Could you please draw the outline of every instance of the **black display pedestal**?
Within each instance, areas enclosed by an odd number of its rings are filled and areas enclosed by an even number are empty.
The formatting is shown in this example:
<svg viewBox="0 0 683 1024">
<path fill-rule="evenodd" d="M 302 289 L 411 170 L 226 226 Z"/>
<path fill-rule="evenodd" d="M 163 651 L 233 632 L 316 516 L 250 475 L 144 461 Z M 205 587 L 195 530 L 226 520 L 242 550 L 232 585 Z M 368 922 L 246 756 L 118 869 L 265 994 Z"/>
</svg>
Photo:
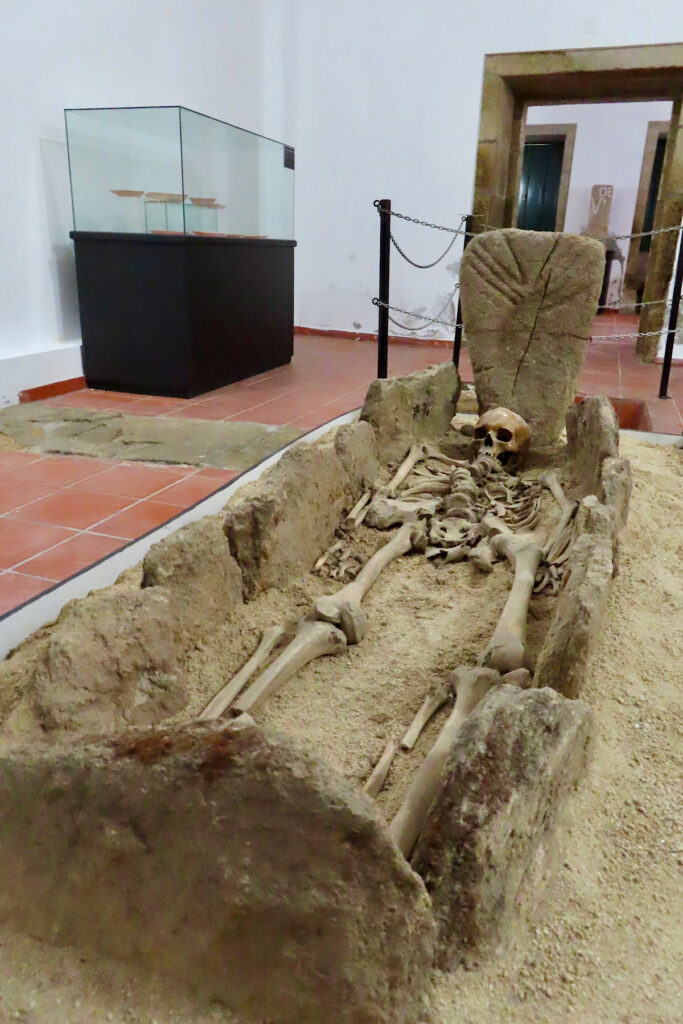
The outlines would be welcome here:
<svg viewBox="0 0 683 1024">
<path fill-rule="evenodd" d="M 75 249 L 85 377 L 90 387 L 178 397 L 191 397 L 290 362 L 293 350 L 293 289 L 294 241 L 244 238 L 204 238 L 182 235 L 121 234 L 73 231 Z"/>
</svg>

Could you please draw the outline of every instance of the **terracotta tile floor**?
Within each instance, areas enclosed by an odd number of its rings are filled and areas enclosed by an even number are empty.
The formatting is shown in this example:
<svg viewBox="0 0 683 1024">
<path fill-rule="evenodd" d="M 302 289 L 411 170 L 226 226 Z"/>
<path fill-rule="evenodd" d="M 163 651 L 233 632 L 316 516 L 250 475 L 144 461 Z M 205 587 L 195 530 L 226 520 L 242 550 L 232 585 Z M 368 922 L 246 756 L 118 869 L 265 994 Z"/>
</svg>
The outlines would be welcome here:
<svg viewBox="0 0 683 1024">
<path fill-rule="evenodd" d="M 0 451 L 0 616 L 154 528 L 218 488 L 236 475 L 233 471 L 119 463 L 112 460 L 37 455 L 23 452 Z M 148 416 L 230 421 L 241 420 L 311 429 L 360 405 L 376 369 L 376 343 L 309 335 L 297 336 L 292 364 L 189 400 L 143 396 L 85 389 L 47 400 L 47 405 L 68 408 L 96 408 Z M 683 428 L 683 367 L 672 368 L 669 400 L 657 399 L 661 366 L 643 365 L 634 353 L 634 341 L 617 336 L 637 331 L 637 317 L 606 314 L 596 318 L 580 387 L 581 394 L 606 393 L 620 408 L 623 423 L 678 435 Z M 451 358 L 450 345 L 391 344 L 389 359 L 390 376 L 410 372 Z M 472 382 L 471 365 L 464 351 L 460 369 L 464 380 Z M 643 419 L 642 402 L 648 414 Z"/>
</svg>

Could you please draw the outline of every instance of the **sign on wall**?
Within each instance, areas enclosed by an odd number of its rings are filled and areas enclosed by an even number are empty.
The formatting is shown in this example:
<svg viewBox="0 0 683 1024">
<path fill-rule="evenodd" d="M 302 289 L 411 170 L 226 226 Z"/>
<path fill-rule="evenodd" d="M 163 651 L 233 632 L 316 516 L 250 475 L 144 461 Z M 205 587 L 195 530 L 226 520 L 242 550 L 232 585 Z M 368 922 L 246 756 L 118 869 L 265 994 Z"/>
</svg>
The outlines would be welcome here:
<svg viewBox="0 0 683 1024">
<path fill-rule="evenodd" d="M 614 189 L 613 185 L 594 185 L 591 190 L 589 220 L 586 233 L 594 237 L 603 238 L 608 235 L 608 227 Z"/>
</svg>

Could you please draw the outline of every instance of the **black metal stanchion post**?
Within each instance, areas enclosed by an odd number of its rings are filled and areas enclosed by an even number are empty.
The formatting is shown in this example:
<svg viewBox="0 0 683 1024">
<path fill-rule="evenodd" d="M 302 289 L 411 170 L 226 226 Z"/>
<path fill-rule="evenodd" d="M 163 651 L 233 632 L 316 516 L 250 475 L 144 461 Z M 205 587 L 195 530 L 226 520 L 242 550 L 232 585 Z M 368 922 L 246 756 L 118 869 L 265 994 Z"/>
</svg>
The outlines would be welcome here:
<svg viewBox="0 0 683 1024">
<path fill-rule="evenodd" d="M 383 199 L 376 202 L 379 211 L 380 221 L 379 274 L 378 336 L 377 361 L 377 378 L 386 378 L 388 374 L 388 342 L 389 312 L 388 308 L 390 289 L 390 246 L 391 224 L 391 200 Z"/>
<path fill-rule="evenodd" d="M 681 294 L 683 283 L 683 231 L 680 231 L 679 239 L 678 255 L 674 279 L 673 291 L 667 333 L 667 337 L 663 362 L 659 394 L 659 398 L 667 398 L 670 373 L 681 298 Z"/>
<path fill-rule="evenodd" d="M 457 368 L 459 367 L 462 333 L 462 313 L 460 297 L 459 296 L 457 306 L 453 353 L 453 362 Z M 473 219 L 473 215 L 467 215 L 465 222 L 465 231 L 463 245 L 463 253 L 472 237 Z"/>
</svg>

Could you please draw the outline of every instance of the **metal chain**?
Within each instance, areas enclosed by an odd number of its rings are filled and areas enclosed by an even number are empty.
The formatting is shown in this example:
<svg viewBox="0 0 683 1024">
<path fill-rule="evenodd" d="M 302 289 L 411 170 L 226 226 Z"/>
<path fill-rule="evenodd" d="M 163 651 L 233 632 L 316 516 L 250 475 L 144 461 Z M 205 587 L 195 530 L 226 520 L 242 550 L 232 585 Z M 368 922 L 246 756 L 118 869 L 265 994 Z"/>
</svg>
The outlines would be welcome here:
<svg viewBox="0 0 683 1024">
<path fill-rule="evenodd" d="M 450 233 L 455 233 L 460 231 L 467 215 L 462 215 L 460 227 L 456 228 L 452 228 L 421 220 L 405 215 L 394 210 L 388 210 L 382 206 L 379 200 L 375 200 L 373 204 L 380 213 L 388 213 L 392 216 L 425 227 Z"/>
<path fill-rule="evenodd" d="M 621 235 L 597 236 L 583 236 L 594 238 L 598 241 L 606 242 L 611 240 L 616 241 L 633 239 L 665 233 L 674 231 L 678 232 L 683 229 L 683 225 L 678 225 L 631 234 Z M 506 230 L 499 225 L 495 225 L 484 224 L 479 231 L 483 232 L 501 230 Z"/>
<path fill-rule="evenodd" d="M 437 259 L 430 263 L 424 264 L 418 263 L 410 258 L 404 251 L 394 237 L 393 233 L 390 233 L 391 242 L 403 258 L 414 267 L 422 269 L 426 269 L 434 267 L 443 260 L 450 250 L 461 232 L 460 228 L 455 234 L 442 254 Z"/>
<path fill-rule="evenodd" d="M 461 324 L 459 325 L 454 322 L 442 320 L 437 317 L 431 317 L 387 304 L 375 297 L 371 300 L 373 305 L 380 307 L 412 317 L 427 320 L 426 324 L 419 328 L 412 328 L 401 323 L 390 317 L 391 322 L 405 330 L 414 332 L 417 330 L 421 330 L 433 323 L 439 324 L 453 329 L 457 326 L 464 326 Z M 445 309 L 454 296 L 458 286 L 457 286 L 440 312 Z"/>
<path fill-rule="evenodd" d="M 597 310 L 608 310 L 612 311 L 629 308 L 636 306 L 642 307 L 663 304 L 668 308 L 670 304 L 667 299 L 662 299 L 660 300 L 651 300 L 639 303 L 635 301 L 618 304 L 616 306 L 604 305 L 598 305 Z"/>
</svg>

